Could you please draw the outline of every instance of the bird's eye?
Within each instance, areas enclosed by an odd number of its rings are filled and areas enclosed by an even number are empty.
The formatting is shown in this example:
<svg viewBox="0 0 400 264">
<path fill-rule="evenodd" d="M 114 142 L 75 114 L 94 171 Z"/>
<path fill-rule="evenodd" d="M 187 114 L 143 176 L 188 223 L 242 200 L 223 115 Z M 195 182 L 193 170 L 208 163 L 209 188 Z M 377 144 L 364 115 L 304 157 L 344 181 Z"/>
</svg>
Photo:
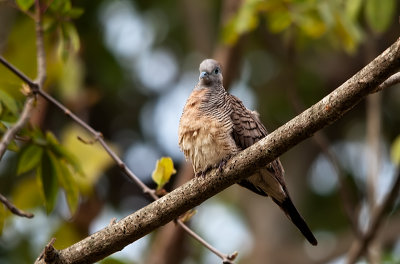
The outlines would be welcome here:
<svg viewBox="0 0 400 264">
<path fill-rule="evenodd" d="M 216 69 L 215 67 L 214 74 L 219 74 L 220 73 L 220 69 L 218 66 Z"/>
</svg>

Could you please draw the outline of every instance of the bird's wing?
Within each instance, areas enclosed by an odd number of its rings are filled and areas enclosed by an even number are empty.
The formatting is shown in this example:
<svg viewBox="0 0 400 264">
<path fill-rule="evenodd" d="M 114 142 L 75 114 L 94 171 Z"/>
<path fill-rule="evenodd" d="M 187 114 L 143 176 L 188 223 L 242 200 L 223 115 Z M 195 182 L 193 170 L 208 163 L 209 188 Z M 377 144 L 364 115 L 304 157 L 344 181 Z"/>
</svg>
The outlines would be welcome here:
<svg viewBox="0 0 400 264">
<path fill-rule="evenodd" d="M 295 207 L 290 198 L 284 179 L 284 171 L 279 159 L 277 158 L 266 166 L 268 172 L 265 177 L 274 177 L 284 191 L 284 197 L 282 198 L 274 197 L 274 192 L 268 193 L 262 186 L 258 186 L 257 181 L 251 181 L 248 179 L 241 180 L 238 184 L 258 194 L 266 196 L 270 195 L 272 199 L 285 213 L 288 217 L 297 227 L 312 245 L 317 245 L 317 241 L 308 226 Z M 244 149 L 252 145 L 269 133 L 259 119 L 257 113 L 247 109 L 239 99 L 230 95 L 231 103 L 232 107 L 231 118 L 233 126 L 232 132 L 232 136 L 237 146 Z M 268 182 L 269 178 L 265 180 Z"/>
<path fill-rule="evenodd" d="M 231 118 L 233 126 L 232 129 L 232 137 L 239 148 L 244 149 L 252 145 L 267 135 L 268 131 L 258 118 L 258 112 L 248 110 L 238 98 L 229 94 L 232 108 Z M 277 159 L 267 165 L 267 169 L 276 179 L 282 186 L 286 190 L 286 185 L 284 181 L 284 171 L 279 159 Z M 259 188 L 255 186 L 247 180 L 242 180 L 239 184 L 244 187 L 249 189 L 258 194 L 267 196 L 267 194 Z"/>
</svg>

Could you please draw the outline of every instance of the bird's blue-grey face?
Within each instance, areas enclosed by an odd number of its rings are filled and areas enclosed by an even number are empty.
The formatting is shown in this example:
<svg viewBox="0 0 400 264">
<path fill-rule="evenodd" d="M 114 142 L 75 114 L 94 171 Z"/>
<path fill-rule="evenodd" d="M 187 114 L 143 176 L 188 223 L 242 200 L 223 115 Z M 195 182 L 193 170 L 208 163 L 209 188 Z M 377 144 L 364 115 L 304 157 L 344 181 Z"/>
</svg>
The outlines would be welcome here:
<svg viewBox="0 0 400 264">
<path fill-rule="evenodd" d="M 199 69 L 200 73 L 199 80 L 200 84 L 204 85 L 205 86 L 212 86 L 215 84 L 222 84 L 223 79 L 222 74 L 222 72 L 220 64 L 216 60 L 210 59 L 205 59 L 200 65 Z"/>
</svg>

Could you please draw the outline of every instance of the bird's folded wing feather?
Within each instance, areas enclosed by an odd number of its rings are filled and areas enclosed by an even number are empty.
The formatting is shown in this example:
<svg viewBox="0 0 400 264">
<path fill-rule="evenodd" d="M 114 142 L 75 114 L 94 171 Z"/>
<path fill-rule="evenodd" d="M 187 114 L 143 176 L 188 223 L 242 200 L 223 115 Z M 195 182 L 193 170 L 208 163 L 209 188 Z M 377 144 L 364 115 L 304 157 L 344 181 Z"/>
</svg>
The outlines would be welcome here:
<svg viewBox="0 0 400 264">
<path fill-rule="evenodd" d="M 232 131 L 232 136 L 238 147 L 244 149 L 252 145 L 264 137 L 269 133 L 261 122 L 258 117 L 258 112 L 248 110 L 238 98 L 229 94 L 232 107 L 231 119 L 233 124 Z M 284 170 L 278 158 L 266 166 L 267 170 L 271 173 L 282 186 L 286 190 L 286 185 L 284 181 Z M 242 180 L 239 184 L 259 194 L 264 195 L 268 195 L 246 180 Z"/>
</svg>

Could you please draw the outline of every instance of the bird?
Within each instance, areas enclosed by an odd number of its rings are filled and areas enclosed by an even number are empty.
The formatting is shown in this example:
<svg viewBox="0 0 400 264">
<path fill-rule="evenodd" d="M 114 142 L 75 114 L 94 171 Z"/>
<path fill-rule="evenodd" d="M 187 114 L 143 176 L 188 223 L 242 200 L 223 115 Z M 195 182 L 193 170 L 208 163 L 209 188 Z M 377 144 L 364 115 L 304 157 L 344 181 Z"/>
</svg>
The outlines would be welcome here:
<svg viewBox="0 0 400 264">
<path fill-rule="evenodd" d="M 213 59 L 205 59 L 199 66 L 199 80 L 187 100 L 180 118 L 178 132 L 179 146 L 187 160 L 191 162 L 196 176 L 205 176 L 210 169 L 218 167 L 221 171 L 224 165 L 231 157 L 268 135 L 267 130 L 260 120 L 258 112 L 247 109 L 239 98 L 228 93 L 224 88 L 222 70 L 220 63 Z M 271 198 L 280 208 L 312 245 L 317 245 L 317 240 L 303 218 L 299 213 L 292 201 L 287 188 L 284 177 L 284 170 L 279 157 L 247 177 L 237 182 L 241 186 L 250 190 L 259 195 Z"/>
</svg>

